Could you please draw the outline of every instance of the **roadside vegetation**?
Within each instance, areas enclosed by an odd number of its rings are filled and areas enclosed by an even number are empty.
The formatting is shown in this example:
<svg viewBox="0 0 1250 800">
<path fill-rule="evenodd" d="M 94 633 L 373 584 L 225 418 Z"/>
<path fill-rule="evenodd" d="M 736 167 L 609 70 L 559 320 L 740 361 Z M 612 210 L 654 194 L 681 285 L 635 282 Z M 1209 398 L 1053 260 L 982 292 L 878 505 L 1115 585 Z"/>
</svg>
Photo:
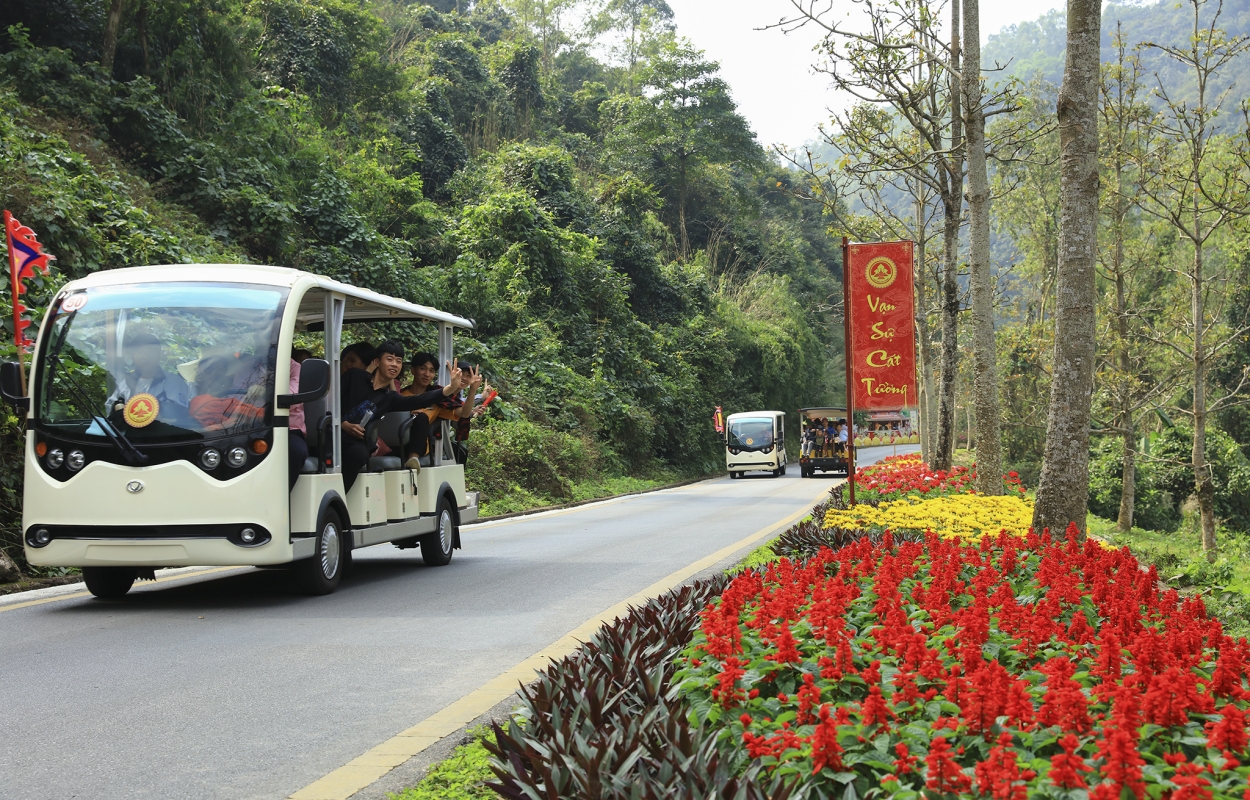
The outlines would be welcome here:
<svg viewBox="0 0 1250 800">
<path fill-rule="evenodd" d="M 154 263 L 252 262 L 305 269 L 471 317 L 478 328 L 459 340 L 460 356 L 480 364 L 501 395 L 472 434 L 467 478 L 493 514 L 567 502 L 704 475 L 723 459 L 709 421 L 715 405 L 731 411 L 831 403 L 841 391 L 840 326 L 827 301 L 838 292 L 839 252 L 819 208 L 792 196 L 798 176 L 772 162 L 737 109 L 717 66 L 678 34 L 665 3 L 604 3 L 580 25 L 522 2 L 229 0 L 114 3 L 121 16 L 96 0 L 57 0 L 0 5 L 0 203 L 33 229 L 57 260 L 53 277 L 32 281 L 29 304 L 39 310 L 62 281 L 103 269 Z M 0 524 L 4 549 L 20 562 L 21 427 L 6 410 L 0 416 Z M 433 344 L 430 331 L 377 326 L 353 333 L 360 338 L 397 337 L 418 348 Z"/>
<path fill-rule="evenodd" d="M 1241 765 L 1247 746 L 1246 639 L 1236 640 L 1239 613 L 1211 605 L 1211 592 L 1169 589 L 1174 577 L 1149 558 L 1166 560 L 1166 543 L 1150 532 L 1134 532 L 1131 541 L 1145 558 L 1091 539 L 1083 544 L 1074 525 L 1062 537 L 1038 536 L 1012 514 L 973 531 L 961 520 L 932 519 L 928 526 L 890 530 L 864 517 L 874 506 L 846 507 L 840 486 L 831 500 L 776 540 L 749 557 L 756 565 L 661 597 L 599 633 L 581 650 L 551 667 L 521 693 L 522 709 L 513 722 L 482 745 L 493 754 L 499 794 L 511 798 L 573 795 L 762 798 L 841 795 L 898 797 L 945 796 L 1115 796 L 1131 791 L 1172 792 L 1194 785 L 1208 798 L 1241 798 L 1250 768 Z M 970 494 L 960 481 L 904 457 L 860 472 L 862 484 L 891 485 L 876 501 L 921 507 L 931 483 L 943 486 L 936 498 L 990 508 L 1001 499 Z M 1206 564 L 1199 539 L 1193 539 L 1192 564 Z M 1091 532 L 1100 538 L 1111 525 L 1091 518 Z M 1145 638 L 1161 644 L 1143 656 Z"/>
</svg>

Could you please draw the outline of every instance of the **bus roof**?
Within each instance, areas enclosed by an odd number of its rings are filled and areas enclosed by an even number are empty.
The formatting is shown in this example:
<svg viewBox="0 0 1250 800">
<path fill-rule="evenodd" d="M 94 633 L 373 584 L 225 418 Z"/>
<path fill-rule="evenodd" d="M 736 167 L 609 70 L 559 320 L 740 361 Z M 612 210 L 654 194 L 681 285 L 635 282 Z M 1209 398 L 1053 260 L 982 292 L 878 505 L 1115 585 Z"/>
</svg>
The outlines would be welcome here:
<svg viewBox="0 0 1250 800">
<path fill-rule="evenodd" d="M 472 320 L 347 284 L 305 271 L 276 266 L 237 264 L 193 264 L 189 265 L 162 265 L 103 270 L 69 283 L 61 291 L 140 283 L 203 281 L 253 284 L 292 288 L 302 282 L 307 289 L 315 287 L 344 295 L 347 299 L 343 322 L 420 321 L 441 322 L 465 329 L 475 328 Z M 298 316 L 302 322 L 321 325 L 324 310 L 310 306 L 306 310 L 302 305 Z"/>
<path fill-rule="evenodd" d="M 775 416 L 780 415 L 784 416 L 784 412 L 769 410 L 759 410 L 761 411 L 738 412 L 727 416 L 726 419 L 728 420 L 740 417 L 748 417 Z"/>
<path fill-rule="evenodd" d="M 799 413 L 812 417 L 820 417 L 831 416 L 840 414 L 845 416 L 846 408 L 842 407 L 813 407 L 809 408 L 800 408 Z"/>
</svg>

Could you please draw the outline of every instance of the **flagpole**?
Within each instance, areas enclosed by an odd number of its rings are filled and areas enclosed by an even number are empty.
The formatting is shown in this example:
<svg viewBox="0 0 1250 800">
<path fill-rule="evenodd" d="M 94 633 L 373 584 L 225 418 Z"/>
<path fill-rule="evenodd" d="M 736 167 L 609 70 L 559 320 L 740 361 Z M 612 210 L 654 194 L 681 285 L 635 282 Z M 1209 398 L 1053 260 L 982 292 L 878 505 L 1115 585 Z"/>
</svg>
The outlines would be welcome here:
<svg viewBox="0 0 1250 800">
<path fill-rule="evenodd" d="M 844 297 L 844 345 L 846 373 L 846 397 L 848 438 L 846 455 L 847 461 L 847 474 L 849 489 L 849 505 L 855 505 L 855 448 L 853 384 L 854 374 L 852 358 L 852 332 L 851 319 L 849 247 L 848 237 L 842 236 L 843 283 Z"/>
</svg>

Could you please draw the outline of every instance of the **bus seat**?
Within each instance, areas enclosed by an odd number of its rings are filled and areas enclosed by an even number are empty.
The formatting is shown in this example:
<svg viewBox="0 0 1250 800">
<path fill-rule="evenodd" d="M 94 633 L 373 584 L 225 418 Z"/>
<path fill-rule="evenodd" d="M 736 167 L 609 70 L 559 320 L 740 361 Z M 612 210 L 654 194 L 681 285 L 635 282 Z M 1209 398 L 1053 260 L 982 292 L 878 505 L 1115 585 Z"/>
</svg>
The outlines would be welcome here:
<svg viewBox="0 0 1250 800">
<path fill-rule="evenodd" d="M 329 432 L 332 422 L 328 412 L 326 400 L 327 395 L 316 400 L 304 403 L 306 433 L 305 437 L 310 455 L 305 460 L 301 468 L 301 474 L 314 474 L 324 471 L 324 465 L 321 456 L 321 443 L 329 441 Z"/>
<path fill-rule="evenodd" d="M 374 456 L 369 459 L 368 470 L 372 472 L 404 469 L 402 455 L 408 448 L 410 430 L 413 422 L 412 413 L 405 411 L 384 414 L 376 423 L 371 423 L 366 434 L 366 441 L 372 447 L 376 447 L 376 442 L 380 439 L 387 445 L 392 453 L 384 456 Z"/>
</svg>

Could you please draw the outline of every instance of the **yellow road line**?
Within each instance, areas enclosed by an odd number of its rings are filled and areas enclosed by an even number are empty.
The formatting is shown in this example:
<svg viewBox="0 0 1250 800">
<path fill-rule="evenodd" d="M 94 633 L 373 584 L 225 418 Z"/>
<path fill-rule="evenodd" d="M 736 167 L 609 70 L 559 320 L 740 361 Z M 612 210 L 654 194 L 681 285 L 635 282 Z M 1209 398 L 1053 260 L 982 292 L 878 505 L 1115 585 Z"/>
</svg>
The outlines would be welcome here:
<svg viewBox="0 0 1250 800">
<path fill-rule="evenodd" d="M 344 800 L 380 779 L 388 772 L 443 738 L 456 732 L 515 693 L 518 687 L 529 682 L 552 661 L 569 655 L 595 634 L 602 625 L 627 614 L 630 606 L 638 606 L 679 585 L 688 578 L 793 523 L 809 513 L 810 508 L 805 508 L 669 575 L 638 593 L 586 621 L 556 641 L 431 716 L 364 753 L 346 764 L 291 795 L 289 800 Z M 836 483 L 823 485 L 814 502 L 827 494 Z"/>
<path fill-rule="evenodd" d="M 68 594 L 17 603 L 5 606 L 0 606 L 0 613 L 13 610 L 72 599 L 76 599 L 91 596 L 89 591 L 81 591 Z M 195 577 L 230 570 L 247 568 L 242 566 L 225 566 L 157 578 L 154 583 L 161 583 Z M 139 584 L 141 589 L 144 584 Z"/>
</svg>

